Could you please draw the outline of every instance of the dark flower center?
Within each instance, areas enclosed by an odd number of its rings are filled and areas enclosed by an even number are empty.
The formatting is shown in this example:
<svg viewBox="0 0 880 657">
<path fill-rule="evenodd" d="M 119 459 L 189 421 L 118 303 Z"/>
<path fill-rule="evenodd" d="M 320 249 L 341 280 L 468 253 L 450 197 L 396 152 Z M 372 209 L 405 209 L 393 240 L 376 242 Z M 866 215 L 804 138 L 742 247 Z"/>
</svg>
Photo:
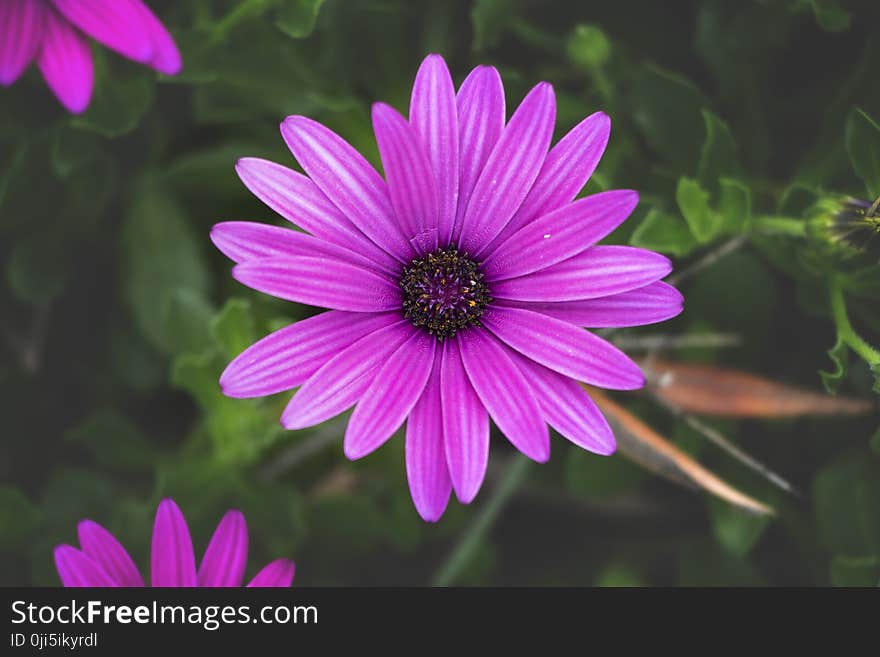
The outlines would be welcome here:
<svg viewBox="0 0 880 657">
<path fill-rule="evenodd" d="M 423 327 L 441 341 L 455 335 L 457 331 L 469 325 L 477 324 L 487 304 L 493 301 L 477 264 L 464 253 L 459 252 L 453 245 L 412 261 L 403 271 L 399 284 L 403 292 L 403 308 L 405 317 L 418 327 Z"/>
</svg>

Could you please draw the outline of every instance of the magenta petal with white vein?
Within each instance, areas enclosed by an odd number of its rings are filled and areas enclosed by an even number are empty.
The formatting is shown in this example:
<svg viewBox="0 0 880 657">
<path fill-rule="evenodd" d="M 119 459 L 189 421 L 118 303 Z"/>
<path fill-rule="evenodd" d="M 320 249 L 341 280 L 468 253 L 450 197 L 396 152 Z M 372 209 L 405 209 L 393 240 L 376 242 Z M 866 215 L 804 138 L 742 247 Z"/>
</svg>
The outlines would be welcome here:
<svg viewBox="0 0 880 657">
<path fill-rule="evenodd" d="M 31 63 L 36 64 L 50 89 L 65 109 L 74 114 L 83 113 L 89 105 L 94 85 L 94 70 L 90 40 L 96 41 L 126 57 L 168 75 L 176 75 L 182 68 L 181 56 L 171 34 L 159 19 L 142 0 L 0 0 L 0 85 L 9 86 L 19 78 Z"/>
<path fill-rule="evenodd" d="M 413 502 L 421 517 L 428 522 L 435 522 L 441 517 L 447 506 L 452 486 L 444 448 L 444 429 L 440 378 L 442 366 L 442 357 L 436 357 L 434 362 L 431 374 L 420 397 L 412 409 L 407 421 L 405 450 L 407 476 Z"/>
<path fill-rule="evenodd" d="M 150 579 L 153 587 L 237 587 L 242 585 L 247 565 L 248 535 L 245 517 L 240 511 L 230 510 L 224 515 L 209 542 L 197 570 L 189 528 L 182 512 L 173 500 L 166 498 L 160 502 L 154 521 L 150 560 Z M 83 520 L 76 526 L 81 549 L 68 545 L 58 545 L 54 551 L 56 569 L 64 587 L 145 587 L 145 581 L 132 558 L 116 537 L 95 521 Z M 290 586 L 294 572 L 294 563 L 287 559 L 277 559 L 262 569 L 248 585 L 284 587 Z"/>
</svg>

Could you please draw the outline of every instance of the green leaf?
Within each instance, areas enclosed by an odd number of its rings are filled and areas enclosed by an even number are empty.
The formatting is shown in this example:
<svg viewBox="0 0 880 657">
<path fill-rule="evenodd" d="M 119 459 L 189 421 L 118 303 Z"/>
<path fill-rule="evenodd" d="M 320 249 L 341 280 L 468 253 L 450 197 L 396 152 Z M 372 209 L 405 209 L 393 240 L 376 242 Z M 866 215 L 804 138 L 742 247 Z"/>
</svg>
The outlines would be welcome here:
<svg viewBox="0 0 880 657">
<path fill-rule="evenodd" d="M 676 192 L 676 200 L 683 215 L 696 239 L 701 243 L 708 243 L 717 236 L 721 228 L 720 217 L 709 208 L 709 193 L 703 189 L 697 181 L 689 178 L 680 178 L 678 184 Z"/>
<path fill-rule="evenodd" d="M 198 123 L 252 122 L 259 117 L 263 118 L 254 125 L 263 125 L 263 120 L 293 113 L 314 115 L 320 107 L 313 95 L 323 93 L 328 97 L 345 96 L 346 72 L 339 71 L 339 80 L 322 77 L 320 65 L 309 55 L 312 51 L 304 41 L 290 39 L 266 19 L 241 24 L 230 34 L 229 43 L 210 54 L 213 64 L 220 73 L 215 81 L 197 86 L 192 100 L 193 116 Z M 218 144 L 217 149 L 225 148 L 229 144 Z M 228 175 L 232 174 L 231 162 L 227 169 Z M 260 137 L 259 141 L 264 144 L 270 143 Z"/>
<path fill-rule="evenodd" d="M 219 362 L 216 354 L 208 352 L 206 353 L 187 353 L 176 357 L 173 362 L 171 380 L 174 385 L 189 392 L 205 410 L 210 411 L 223 399 L 219 384 L 219 377 L 223 365 Z"/>
<path fill-rule="evenodd" d="M 109 347 L 110 360 L 115 374 L 121 382 L 140 392 L 147 392 L 155 389 L 166 382 L 167 374 L 165 364 L 156 349 L 147 340 L 143 333 L 131 326 L 115 327 L 111 335 Z"/>
<path fill-rule="evenodd" d="M 206 427 L 218 459 L 221 463 L 242 465 L 254 462 L 284 432 L 278 421 L 279 409 L 263 400 L 249 399 L 234 399 L 223 396 L 218 379 L 227 361 L 216 353 L 196 354 L 188 353 L 175 358 L 172 368 L 172 382 L 175 386 L 186 390 L 195 397 L 205 414 Z"/>
<path fill-rule="evenodd" d="M 677 256 L 684 256 L 698 245 L 688 226 L 680 216 L 664 212 L 653 207 L 635 230 L 630 239 L 631 245 Z"/>
<path fill-rule="evenodd" d="M 66 178 L 78 169 L 84 167 L 97 158 L 102 150 L 96 134 L 66 126 L 62 126 L 54 133 L 51 145 L 51 163 L 56 174 L 62 178 Z"/>
<path fill-rule="evenodd" d="M 720 259 L 692 280 L 688 288 L 687 307 L 701 309 L 697 316 L 690 315 L 689 331 L 735 327 L 742 341 L 737 353 L 742 363 L 760 362 L 766 346 L 766 336 L 777 328 L 779 303 L 784 296 L 780 293 L 778 276 L 770 270 L 764 260 L 748 250 L 741 249 Z M 749 308 L 745 314 L 742 308 Z"/>
<path fill-rule="evenodd" d="M 64 214 L 72 217 L 75 222 L 70 228 L 82 232 L 94 231 L 98 226 L 105 215 L 105 210 L 115 194 L 119 192 L 118 179 L 120 166 L 116 160 L 105 152 L 97 151 L 87 165 L 79 166 L 71 170 L 66 180 L 66 196 Z"/>
<path fill-rule="evenodd" d="M 97 474 L 96 471 L 67 466 L 54 473 L 45 488 L 41 501 L 41 507 L 45 512 L 47 524 L 62 528 L 71 541 L 75 536 L 76 523 L 82 518 L 99 518 L 109 516 L 115 505 L 119 503 L 121 495 L 121 485 Z"/>
<path fill-rule="evenodd" d="M 678 559 L 678 585 L 687 587 L 694 586 L 759 586 L 764 585 L 760 574 L 750 561 L 738 558 L 730 553 L 717 548 L 713 549 L 706 545 L 685 543 L 677 549 Z"/>
<path fill-rule="evenodd" d="M 289 0 L 286 4 L 278 10 L 276 24 L 284 33 L 293 38 L 298 39 L 309 36 L 314 29 L 319 12 L 325 0 Z"/>
<path fill-rule="evenodd" d="M 283 158 L 280 153 L 266 148 L 265 144 L 254 143 L 250 141 L 244 142 L 236 141 L 214 145 L 202 150 L 185 152 L 162 169 L 162 181 L 173 188 L 174 192 L 182 198 L 187 195 L 202 202 L 208 198 L 220 208 L 225 208 L 234 203 L 240 202 L 243 191 L 234 170 L 235 162 L 245 153 L 250 157 L 279 160 Z"/>
<path fill-rule="evenodd" d="M 879 426 L 870 439 L 870 445 L 875 455 L 880 456 L 880 428 Z"/>
<path fill-rule="evenodd" d="M 835 554 L 880 556 L 880 463 L 862 449 L 848 453 L 827 465 L 819 471 L 813 483 L 813 497 L 815 501 L 815 512 L 819 535 L 825 547 Z"/>
<path fill-rule="evenodd" d="M 599 573 L 594 586 L 601 587 L 621 587 L 630 588 L 644 586 L 645 583 L 638 570 L 630 564 L 621 562 L 613 562 L 603 567 Z"/>
<path fill-rule="evenodd" d="M 874 556 L 859 557 L 835 556 L 831 565 L 831 581 L 834 586 L 851 587 L 875 587 L 880 586 L 880 557 Z"/>
<path fill-rule="evenodd" d="M 609 59 L 611 52 L 611 45 L 607 37 L 599 26 L 587 24 L 580 24 L 575 27 L 566 44 L 566 49 L 569 57 L 576 66 L 588 72 L 602 66 Z"/>
<path fill-rule="evenodd" d="M 211 321 L 211 333 L 216 343 L 227 357 L 231 358 L 238 355 L 257 340 L 257 334 L 250 303 L 243 299 L 229 299 L 221 310 Z"/>
<path fill-rule="evenodd" d="M 779 198 L 777 205 L 777 213 L 781 216 L 801 216 L 811 208 L 816 202 L 820 192 L 816 187 L 805 181 L 796 180 L 785 187 Z"/>
<path fill-rule="evenodd" d="M 864 182 L 869 194 L 872 199 L 880 195 L 880 125 L 864 111 L 858 108 L 854 108 L 847 117 L 845 132 L 845 142 L 850 161 L 855 171 Z"/>
<path fill-rule="evenodd" d="M 751 192 L 746 185 L 737 180 L 729 178 L 721 178 L 719 182 L 720 188 L 720 196 L 718 206 L 723 232 L 730 234 L 739 234 L 745 230 L 751 217 Z"/>
<path fill-rule="evenodd" d="M 257 18 L 261 16 L 267 11 L 282 1 L 280 0 L 239 0 L 235 6 L 219 20 L 215 21 L 212 26 L 214 40 L 217 42 L 225 41 L 236 27 L 247 20 L 253 18 Z"/>
<path fill-rule="evenodd" d="M 471 12 L 471 18 L 474 36 L 473 48 L 476 52 L 491 48 L 496 45 L 514 17 L 519 6 L 519 0 L 475 0 Z"/>
<path fill-rule="evenodd" d="M 75 444 L 80 444 L 88 450 L 97 463 L 113 469 L 134 472 L 151 472 L 157 457 L 155 445 L 146 439 L 139 429 L 130 419 L 113 409 L 102 409 L 92 413 L 81 424 L 65 433 L 65 440 Z"/>
<path fill-rule="evenodd" d="M 27 142 L 22 138 L 18 143 L 8 159 L 3 162 L 4 166 L 0 179 L 0 208 L 2 208 L 8 190 L 13 184 L 23 167 L 28 148 Z"/>
<path fill-rule="evenodd" d="M 166 296 L 161 311 L 162 334 L 166 336 L 168 350 L 174 354 L 204 350 L 210 343 L 210 324 L 216 310 L 200 291 L 190 288 L 182 287 L 170 290 Z"/>
<path fill-rule="evenodd" d="M 322 547 L 322 554 L 329 552 L 338 559 L 362 555 L 375 548 L 382 540 L 382 530 L 385 525 L 383 513 L 378 509 L 376 504 L 369 496 L 336 493 L 324 496 L 314 502 L 309 509 L 309 525 L 314 538 Z"/>
<path fill-rule="evenodd" d="M 96 84 L 94 96 L 86 112 L 71 119 L 72 126 L 96 132 L 106 137 L 118 137 L 135 129 L 153 104 L 155 93 L 155 82 L 153 74 L 145 70 L 137 69 L 125 76 L 116 71 L 109 73 L 102 57 L 96 57 Z"/>
<path fill-rule="evenodd" d="M 748 554 L 763 534 L 769 522 L 769 518 L 765 516 L 758 516 L 746 513 L 713 497 L 710 501 L 710 509 L 714 534 L 719 543 L 729 552 L 735 556 L 742 558 Z"/>
<path fill-rule="evenodd" d="M 669 162 L 676 172 L 691 172 L 697 169 L 704 137 L 702 109 L 711 105 L 709 101 L 691 81 L 653 66 L 642 67 L 635 81 L 630 101 L 634 119 L 650 146 L 661 159 Z"/>
<path fill-rule="evenodd" d="M 577 494 L 591 497 L 604 498 L 633 490 L 646 476 L 645 472 L 620 456 L 598 457 L 578 449 L 571 449 L 565 462 L 564 478 L 568 489 Z"/>
<path fill-rule="evenodd" d="M 0 550 L 9 551 L 19 547 L 37 527 L 41 516 L 40 509 L 27 498 L 22 491 L 14 487 L 5 485 L 0 487 Z"/>
<path fill-rule="evenodd" d="M 210 280 L 204 253 L 178 205 L 166 194 L 155 188 L 146 188 L 139 192 L 132 203 L 124 223 L 122 235 L 125 295 L 137 324 L 151 343 L 162 351 L 170 353 L 191 345 L 193 336 L 197 334 L 197 316 L 207 309 L 206 298 Z M 185 336 L 177 336 L 172 333 L 182 327 L 186 330 Z"/>
<path fill-rule="evenodd" d="M 812 11 L 818 24 L 826 31 L 835 32 L 843 31 L 849 28 L 851 21 L 851 16 L 849 12 L 840 7 L 836 0 L 800 0 L 795 6 L 796 8 L 809 7 Z"/>
<path fill-rule="evenodd" d="M 836 394 L 847 373 L 849 354 L 849 347 L 838 337 L 833 347 L 826 352 L 834 364 L 834 371 L 820 371 L 819 374 L 824 386 L 829 393 Z"/>
<path fill-rule="evenodd" d="M 702 115 L 705 126 L 706 134 L 701 150 L 697 171 L 697 179 L 703 187 L 712 188 L 718 179 L 724 176 L 736 175 L 740 173 L 736 150 L 736 144 L 727 124 L 712 112 L 704 109 Z"/>
<path fill-rule="evenodd" d="M 20 300 L 35 305 L 44 305 L 56 298 L 66 287 L 69 277 L 69 253 L 56 234 L 47 234 L 40 233 L 26 237 L 14 244 L 6 265 L 6 276 L 10 288 Z"/>
</svg>

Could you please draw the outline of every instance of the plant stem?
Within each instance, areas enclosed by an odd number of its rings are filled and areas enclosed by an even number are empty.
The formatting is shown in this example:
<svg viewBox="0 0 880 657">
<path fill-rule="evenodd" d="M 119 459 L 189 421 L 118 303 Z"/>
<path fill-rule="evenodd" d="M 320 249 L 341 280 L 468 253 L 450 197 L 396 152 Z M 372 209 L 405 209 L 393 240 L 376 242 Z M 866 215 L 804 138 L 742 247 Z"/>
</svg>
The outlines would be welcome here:
<svg viewBox="0 0 880 657">
<path fill-rule="evenodd" d="M 524 480 L 529 470 L 530 461 L 527 457 L 518 454 L 511 459 L 502 478 L 486 504 L 480 510 L 473 522 L 464 532 L 461 539 L 438 572 L 433 581 L 433 586 L 448 586 L 452 584 L 471 560 L 477 550 L 484 540 L 495 520 Z"/>
<path fill-rule="evenodd" d="M 858 335 L 852 326 L 848 316 L 842 287 L 838 278 L 832 278 L 829 288 L 832 311 L 839 339 L 846 344 L 867 363 L 873 367 L 880 366 L 880 352 L 865 341 Z"/>
<path fill-rule="evenodd" d="M 227 35 L 229 31 L 245 19 L 261 15 L 269 8 L 269 4 L 264 0 L 246 0 L 240 3 L 219 20 L 214 27 L 214 32 L 213 36 L 214 40 L 218 42 L 223 40 Z"/>
<path fill-rule="evenodd" d="M 754 231 L 762 234 L 779 235 L 785 235 L 797 237 L 803 237 L 806 233 L 806 222 L 802 220 L 786 217 L 764 215 L 755 217 L 752 221 L 752 226 Z"/>
</svg>

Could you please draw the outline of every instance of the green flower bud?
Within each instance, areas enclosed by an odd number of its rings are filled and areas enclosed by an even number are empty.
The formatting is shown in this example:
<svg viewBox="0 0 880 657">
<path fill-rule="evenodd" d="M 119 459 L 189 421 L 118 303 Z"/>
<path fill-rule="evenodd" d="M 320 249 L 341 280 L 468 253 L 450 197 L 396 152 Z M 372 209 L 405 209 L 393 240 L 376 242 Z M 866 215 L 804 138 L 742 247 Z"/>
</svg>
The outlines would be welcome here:
<svg viewBox="0 0 880 657">
<path fill-rule="evenodd" d="M 584 70 L 590 71 L 601 66 L 608 60 L 611 50 L 611 44 L 602 30 L 597 26 L 586 24 L 578 24 L 568 39 L 567 46 L 568 55 L 575 65 Z"/>
<path fill-rule="evenodd" d="M 846 259 L 867 255 L 872 260 L 880 260 L 880 199 L 872 203 L 868 201 L 845 196 L 834 196 L 821 199 L 810 211 L 807 230 L 809 235 L 817 245 L 831 255 Z"/>
</svg>

